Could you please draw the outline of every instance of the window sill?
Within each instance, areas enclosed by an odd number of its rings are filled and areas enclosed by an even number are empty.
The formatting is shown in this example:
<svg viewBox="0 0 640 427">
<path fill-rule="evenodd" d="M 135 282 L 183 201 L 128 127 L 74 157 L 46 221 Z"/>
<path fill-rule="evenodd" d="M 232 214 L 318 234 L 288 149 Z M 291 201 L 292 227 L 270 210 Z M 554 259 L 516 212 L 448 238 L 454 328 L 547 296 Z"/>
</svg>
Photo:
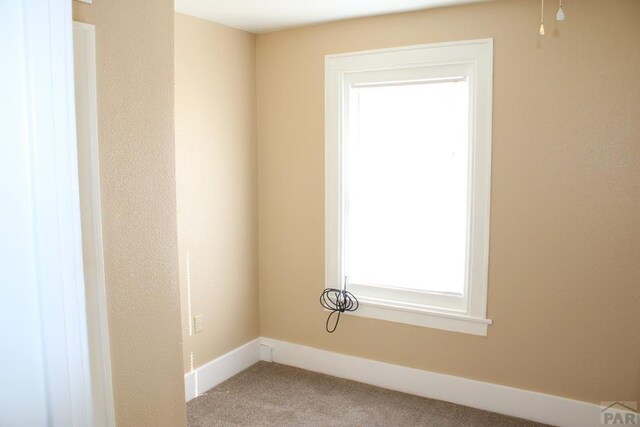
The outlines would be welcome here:
<svg viewBox="0 0 640 427">
<path fill-rule="evenodd" d="M 347 312 L 346 314 L 406 324 L 482 336 L 487 336 L 488 326 L 492 324 L 492 320 L 468 315 L 449 312 L 443 312 L 421 307 L 410 307 L 396 304 L 387 301 L 364 297 L 358 297 L 360 307 L 354 312 Z"/>
</svg>

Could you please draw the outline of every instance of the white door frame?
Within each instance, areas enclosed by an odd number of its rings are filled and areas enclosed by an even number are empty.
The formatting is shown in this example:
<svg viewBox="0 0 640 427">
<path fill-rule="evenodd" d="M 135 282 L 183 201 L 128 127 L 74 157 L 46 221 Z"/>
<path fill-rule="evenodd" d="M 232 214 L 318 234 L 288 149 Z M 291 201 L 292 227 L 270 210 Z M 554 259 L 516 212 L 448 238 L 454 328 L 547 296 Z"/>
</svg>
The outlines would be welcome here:
<svg viewBox="0 0 640 427">
<path fill-rule="evenodd" d="M 91 426 L 91 386 L 84 287 L 75 120 L 72 24 L 71 2 L 67 0 L 13 0 L 0 2 L 0 59 L 9 61 L 0 68 L 0 93 L 3 97 L 0 138 L 0 179 L 4 180 L 1 199 L 0 252 L 2 256 L 0 268 L 0 298 L 11 297 L 2 303 L 0 316 L 3 350 L 0 354 L 3 369 L 0 378 L 9 400 L 0 403 L 0 425 L 64 426 Z M 34 373 L 25 378 L 20 372 Z M 27 380 L 33 380 L 33 384 L 23 384 Z"/>
<path fill-rule="evenodd" d="M 97 110 L 95 25 L 73 21 L 74 41 L 75 88 L 80 198 L 81 211 L 85 285 L 87 312 L 88 336 L 93 398 L 93 427 L 115 427 L 115 421 L 111 369 L 103 249 L 100 187 Z"/>
</svg>

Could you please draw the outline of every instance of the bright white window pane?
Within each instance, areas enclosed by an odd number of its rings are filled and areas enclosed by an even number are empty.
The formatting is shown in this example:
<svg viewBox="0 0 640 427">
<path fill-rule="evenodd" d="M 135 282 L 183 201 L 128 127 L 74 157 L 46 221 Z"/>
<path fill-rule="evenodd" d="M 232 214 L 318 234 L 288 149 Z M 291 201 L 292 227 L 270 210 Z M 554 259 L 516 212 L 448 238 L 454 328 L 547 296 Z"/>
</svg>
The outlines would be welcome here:
<svg viewBox="0 0 640 427">
<path fill-rule="evenodd" d="M 345 210 L 345 271 L 351 283 L 436 292 L 464 294 L 466 277 L 469 132 L 468 123 L 469 85 L 467 80 L 352 88 L 350 93 L 349 132 L 347 147 Z"/>
</svg>

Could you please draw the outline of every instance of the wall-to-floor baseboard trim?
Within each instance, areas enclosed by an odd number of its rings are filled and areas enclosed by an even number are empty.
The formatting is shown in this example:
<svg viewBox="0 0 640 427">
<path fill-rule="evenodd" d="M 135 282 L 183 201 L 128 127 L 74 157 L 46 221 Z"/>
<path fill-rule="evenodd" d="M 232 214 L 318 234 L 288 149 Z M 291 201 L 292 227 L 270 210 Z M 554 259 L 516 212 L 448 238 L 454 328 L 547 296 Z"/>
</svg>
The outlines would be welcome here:
<svg viewBox="0 0 640 427">
<path fill-rule="evenodd" d="M 260 360 L 260 350 L 261 338 L 257 338 L 199 367 L 185 375 L 185 392 L 186 402 L 196 397 L 254 364 Z"/>
<path fill-rule="evenodd" d="M 551 395 L 426 371 L 386 363 L 327 351 L 263 337 L 262 343 L 272 347 L 273 362 L 297 367 L 308 370 L 424 397 L 441 400 L 503 414 L 548 424 L 563 426 L 600 426 L 600 406 L 592 404 Z"/>
<path fill-rule="evenodd" d="M 190 400 L 260 360 L 260 344 L 271 347 L 274 362 L 415 395 L 445 401 L 543 423 L 561 426 L 600 426 L 600 407 L 594 404 L 541 393 L 431 372 L 327 351 L 269 338 L 259 338 L 220 357 L 185 375 L 186 400 Z"/>
</svg>

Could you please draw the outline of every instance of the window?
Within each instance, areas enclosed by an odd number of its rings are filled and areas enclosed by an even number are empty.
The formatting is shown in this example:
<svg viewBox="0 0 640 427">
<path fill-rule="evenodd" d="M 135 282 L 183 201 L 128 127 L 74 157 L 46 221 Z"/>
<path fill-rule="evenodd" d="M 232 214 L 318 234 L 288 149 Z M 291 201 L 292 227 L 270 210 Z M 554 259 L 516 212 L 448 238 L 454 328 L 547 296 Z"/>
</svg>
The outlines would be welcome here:
<svg viewBox="0 0 640 427">
<path fill-rule="evenodd" d="M 492 43 L 490 39 L 326 56 L 326 286 L 337 288 L 344 282 L 362 303 L 356 315 L 486 336 L 489 321 L 486 317 L 490 186 L 492 66 Z"/>
</svg>

